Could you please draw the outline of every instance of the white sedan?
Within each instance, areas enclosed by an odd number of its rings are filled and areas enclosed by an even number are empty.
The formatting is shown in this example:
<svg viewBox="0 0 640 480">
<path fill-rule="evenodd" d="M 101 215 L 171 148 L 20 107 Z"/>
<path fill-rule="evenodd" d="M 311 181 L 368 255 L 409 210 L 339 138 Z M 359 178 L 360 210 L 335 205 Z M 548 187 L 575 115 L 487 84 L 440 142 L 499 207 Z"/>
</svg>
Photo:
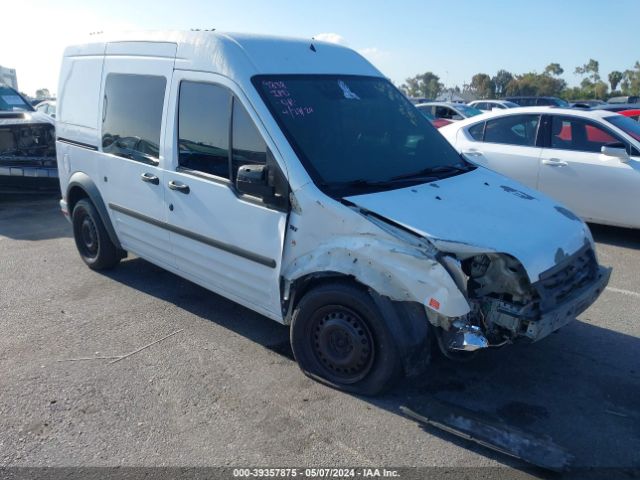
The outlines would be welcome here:
<svg viewBox="0 0 640 480">
<path fill-rule="evenodd" d="M 634 228 L 640 228 L 640 124 L 624 116 L 606 111 L 540 107 L 524 107 L 524 108 L 494 111 L 442 127 L 439 131 L 456 149 L 470 160 L 517 180 L 558 200 L 588 222 Z"/>
</svg>

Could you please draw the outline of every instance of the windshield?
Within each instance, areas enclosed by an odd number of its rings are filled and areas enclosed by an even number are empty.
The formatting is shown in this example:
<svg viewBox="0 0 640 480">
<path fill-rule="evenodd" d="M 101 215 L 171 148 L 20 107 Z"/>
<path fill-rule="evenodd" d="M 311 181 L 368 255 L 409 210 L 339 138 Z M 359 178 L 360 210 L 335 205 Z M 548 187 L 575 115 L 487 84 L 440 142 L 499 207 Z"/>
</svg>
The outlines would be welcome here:
<svg viewBox="0 0 640 480">
<path fill-rule="evenodd" d="M 427 118 L 386 79 L 374 77 L 340 75 L 282 75 L 254 77 L 253 82 L 316 185 L 333 193 L 338 189 L 354 192 L 365 188 L 382 190 L 404 186 L 413 179 L 413 184 L 433 180 L 432 176 L 450 176 L 470 167 L 432 125 Z M 426 178 L 426 171 L 435 168 L 439 172 Z"/>
<path fill-rule="evenodd" d="M 603 119 L 612 124 L 633 138 L 637 141 L 640 141 L 640 123 L 622 115 L 614 115 Z"/>
<path fill-rule="evenodd" d="M 569 103 L 563 99 L 557 98 L 555 100 L 555 104 L 560 107 L 569 107 Z"/>
<path fill-rule="evenodd" d="M 461 112 L 466 118 L 470 117 L 484 113 L 483 111 L 473 107 L 467 105 L 461 104 L 455 104 L 455 109 Z"/>
<path fill-rule="evenodd" d="M 0 111 L 33 111 L 33 108 L 27 103 L 23 99 L 16 91 L 11 88 L 7 87 L 0 86 Z"/>
</svg>

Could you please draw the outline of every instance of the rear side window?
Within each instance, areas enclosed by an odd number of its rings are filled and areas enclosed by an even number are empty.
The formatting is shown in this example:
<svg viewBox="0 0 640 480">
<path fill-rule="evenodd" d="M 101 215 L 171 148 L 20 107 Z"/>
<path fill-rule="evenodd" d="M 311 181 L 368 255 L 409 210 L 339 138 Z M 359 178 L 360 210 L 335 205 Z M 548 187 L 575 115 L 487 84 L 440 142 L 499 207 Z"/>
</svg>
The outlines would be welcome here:
<svg viewBox="0 0 640 480">
<path fill-rule="evenodd" d="M 232 152 L 232 175 L 234 181 L 239 167 L 249 164 L 255 165 L 258 164 L 266 165 L 267 147 L 265 142 L 246 110 L 237 99 L 234 99 L 233 105 Z"/>
<path fill-rule="evenodd" d="M 482 141 L 483 139 L 484 132 L 485 122 L 480 122 L 482 123 L 475 124 L 468 128 L 468 132 L 473 139 L 477 141 Z"/>
<path fill-rule="evenodd" d="M 538 126 L 540 119 L 540 115 L 511 115 L 487 121 L 484 136 L 484 141 L 494 143 L 524 146 L 535 146 Z"/>
<path fill-rule="evenodd" d="M 600 152 L 602 146 L 611 143 L 623 143 L 601 127 L 589 121 L 574 117 L 552 116 L 552 125 L 551 148 L 558 149 L 591 152 Z"/>
<path fill-rule="evenodd" d="M 179 153 L 178 162 L 181 167 L 229 179 L 229 135 L 231 107 L 231 93 L 226 88 L 217 85 L 184 81 L 180 87 L 178 126 L 178 141 Z"/>
<path fill-rule="evenodd" d="M 166 85 L 166 78 L 159 76 L 120 74 L 111 73 L 107 77 L 105 87 L 105 96 L 103 108 L 102 147 L 104 152 L 138 161 L 156 163 L 159 156 L 160 133 Z"/>
</svg>

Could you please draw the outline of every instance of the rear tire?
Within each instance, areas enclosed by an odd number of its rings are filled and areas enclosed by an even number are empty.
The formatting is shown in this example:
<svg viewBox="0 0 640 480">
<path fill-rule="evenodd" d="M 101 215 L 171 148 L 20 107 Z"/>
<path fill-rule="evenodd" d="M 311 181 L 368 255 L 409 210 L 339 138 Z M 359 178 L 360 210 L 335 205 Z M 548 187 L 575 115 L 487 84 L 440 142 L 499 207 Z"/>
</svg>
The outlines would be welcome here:
<svg viewBox="0 0 640 480">
<path fill-rule="evenodd" d="M 293 313 L 290 336 L 293 353 L 302 371 L 312 378 L 335 388 L 352 393 L 373 396 L 386 390 L 403 376 L 400 354 L 384 318 L 370 296 L 358 286 L 345 283 L 331 283 L 311 290 L 300 300 Z"/>
<path fill-rule="evenodd" d="M 75 243 L 82 259 L 89 268 L 96 270 L 102 270 L 112 268 L 118 264 L 121 258 L 121 254 L 109 237 L 102 221 L 93 204 L 87 199 L 81 199 L 76 204 L 72 213 L 72 221 Z"/>
</svg>

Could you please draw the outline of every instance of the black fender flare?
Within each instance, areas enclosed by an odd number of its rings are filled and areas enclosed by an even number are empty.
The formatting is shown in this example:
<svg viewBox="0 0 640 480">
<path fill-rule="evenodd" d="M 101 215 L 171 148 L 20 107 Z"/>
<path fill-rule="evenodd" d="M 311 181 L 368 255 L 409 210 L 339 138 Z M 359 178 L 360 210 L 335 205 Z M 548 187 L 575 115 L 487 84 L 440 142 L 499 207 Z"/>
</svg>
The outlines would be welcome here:
<svg viewBox="0 0 640 480">
<path fill-rule="evenodd" d="M 432 340 L 432 329 L 427 317 L 424 305 L 417 302 L 403 302 L 393 301 L 389 298 L 381 295 L 370 289 L 369 292 L 374 302 L 387 321 L 387 325 L 399 350 L 404 371 L 406 377 L 413 377 L 424 373 L 430 361 Z"/>
<path fill-rule="evenodd" d="M 65 197 L 68 203 L 73 195 L 69 195 L 74 188 L 79 188 L 85 192 L 95 207 L 105 228 L 110 239 L 117 248 L 123 250 L 110 219 L 107 209 L 97 186 L 93 180 L 85 172 L 75 172 L 70 178 L 66 191 Z M 69 204 L 69 213 L 71 216 L 74 205 Z"/>
</svg>

